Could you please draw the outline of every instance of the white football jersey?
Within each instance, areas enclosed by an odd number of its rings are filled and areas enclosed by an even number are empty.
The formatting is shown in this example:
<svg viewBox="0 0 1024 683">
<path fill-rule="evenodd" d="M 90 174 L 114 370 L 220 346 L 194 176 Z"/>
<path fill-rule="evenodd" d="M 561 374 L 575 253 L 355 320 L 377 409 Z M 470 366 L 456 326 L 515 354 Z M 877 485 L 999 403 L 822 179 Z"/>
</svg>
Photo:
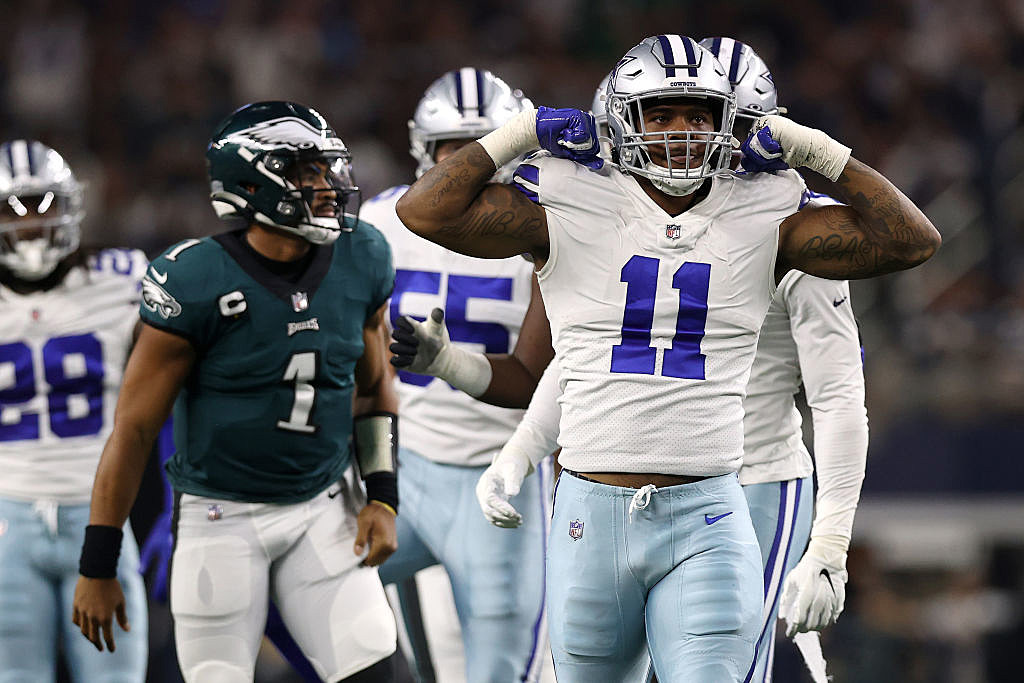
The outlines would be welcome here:
<svg viewBox="0 0 1024 683">
<path fill-rule="evenodd" d="M 453 343 L 472 352 L 507 353 L 514 347 L 531 297 L 532 264 L 521 257 L 498 260 L 474 258 L 458 254 L 415 235 L 402 224 L 393 208 L 408 186 L 401 186 L 385 191 L 365 204 L 359 216 L 382 232 L 391 244 L 396 276 L 395 289 L 390 302 L 389 318 L 392 323 L 402 314 L 423 320 L 435 306 L 445 310 L 445 323 Z M 400 401 L 400 444 L 433 461 L 466 466 L 487 465 L 504 444 L 522 417 L 523 411 L 487 405 L 433 377 L 400 371 L 398 388 Z"/>
<path fill-rule="evenodd" d="M 849 414 L 865 417 L 862 349 L 847 282 L 823 279 L 794 270 L 786 274 L 780 283 L 761 330 L 744 404 L 744 462 L 738 476 L 742 485 L 784 481 L 809 476 L 814 467 L 803 438 L 802 417 L 794 398 L 802 384 L 814 417 L 816 433 L 829 416 Z M 827 196 L 808 191 L 804 196 L 803 205 L 821 206 L 840 203 Z M 866 418 L 860 421 L 866 430 Z"/>
<path fill-rule="evenodd" d="M 89 258 L 87 265 L 73 267 L 59 285 L 47 291 L 22 295 L 0 285 L 0 487 L 0 496 L 29 500 L 46 499 L 69 504 L 88 502 L 99 457 L 112 428 L 114 411 L 135 324 L 138 320 L 139 284 L 147 266 L 146 256 L 139 250 L 108 249 Z"/>
<path fill-rule="evenodd" d="M 633 177 L 608 164 L 598 172 L 574 163 L 541 155 L 519 166 L 516 183 L 546 209 L 550 243 L 550 258 L 538 273 L 563 381 L 560 462 L 569 469 L 585 472 L 607 471 L 712 476 L 737 471 L 742 461 L 742 401 L 754 354 L 757 335 L 773 294 L 779 223 L 797 210 L 805 184 L 793 170 L 772 174 L 727 174 L 714 178 L 709 194 L 690 210 L 672 217 L 651 200 Z"/>
</svg>

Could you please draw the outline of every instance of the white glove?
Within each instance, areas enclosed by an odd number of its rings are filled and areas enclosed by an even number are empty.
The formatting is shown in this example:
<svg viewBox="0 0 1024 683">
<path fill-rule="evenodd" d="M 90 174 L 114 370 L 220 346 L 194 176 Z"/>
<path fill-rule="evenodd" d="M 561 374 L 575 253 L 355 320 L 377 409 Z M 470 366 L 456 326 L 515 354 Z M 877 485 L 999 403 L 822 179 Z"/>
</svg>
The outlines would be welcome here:
<svg viewBox="0 0 1024 683">
<path fill-rule="evenodd" d="M 526 452 L 507 444 L 478 480 L 475 491 L 479 503 L 485 517 L 494 525 L 505 528 L 515 528 L 521 525 L 523 520 L 522 515 L 507 501 L 519 493 L 523 480 L 534 470 L 534 466 Z"/>
<path fill-rule="evenodd" d="M 779 616 L 787 622 L 787 636 L 791 637 L 796 634 L 813 630 L 818 631 L 837 621 L 845 606 L 845 585 L 848 577 L 846 569 L 846 549 L 849 540 L 836 536 L 813 537 L 802 559 L 786 577 L 780 603 Z"/>
<path fill-rule="evenodd" d="M 451 342 L 448 331 L 444 323 L 444 311 L 436 307 L 424 323 L 405 316 L 398 317 L 392 333 L 395 342 L 388 347 L 395 354 L 390 361 L 394 366 L 414 373 L 435 376 L 470 395 L 476 397 L 484 393 L 490 384 L 492 377 L 492 371 L 490 363 L 483 354 L 469 352 L 454 346 Z"/>
</svg>

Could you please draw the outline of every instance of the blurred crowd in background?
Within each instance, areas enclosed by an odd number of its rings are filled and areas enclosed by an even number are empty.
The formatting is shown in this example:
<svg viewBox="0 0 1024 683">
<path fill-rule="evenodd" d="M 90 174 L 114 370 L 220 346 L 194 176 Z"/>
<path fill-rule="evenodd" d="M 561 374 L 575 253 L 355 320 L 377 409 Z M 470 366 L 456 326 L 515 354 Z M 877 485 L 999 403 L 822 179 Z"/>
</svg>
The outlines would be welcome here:
<svg viewBox="0 0 1024 683">
<path fill-rule="evenodd" d="M 800 123 L 821 128 L 854 149 L 854 155 L 882 171 L 922 207 L 944 236 L 938 256 L 919 270 L 854 285 L 853 295 L 863 334 L 872 436 L 863 514 L 854 533 L 863 543 L 852 566 L 849 611 L 826 640 L 838 656 L 839 681 L 1019 681 L 1011 652 L 1024 645 L 1024 192 L 1024 4 L 1017 0 L 822 0 L 698 2 L 678 0 L 361 1 L 175 0 L 153 3 L 128 0 L 21 0 L 6 5 L 0 33 L 0 138 L 33 137 L 60 150 L 88 185 L 85 240 L 94 244 L 136 246 L 154 255 L 175 241 L 221 230 L 208 203 L 203 149 L 217 122 L 243 103 L 265 99 L 292 99 L 319 108 L 349 145 L 364 198 L 413 178 L 406 123 L 426 85 L 446 70 L 467 65 L 490 69 L 542 105 L 589 107 L 596 85 L 621 55 L 645 35 L 676 31 L 697 38 L 723 34 L 749 43 L 771 67 L 782 103 Z M 938 507 L 917 526 L 906 522 L 908 507 L 920 503 Z M 904 521 L 901 532 L 878 526 L 894 515 Z"/>
</svg>

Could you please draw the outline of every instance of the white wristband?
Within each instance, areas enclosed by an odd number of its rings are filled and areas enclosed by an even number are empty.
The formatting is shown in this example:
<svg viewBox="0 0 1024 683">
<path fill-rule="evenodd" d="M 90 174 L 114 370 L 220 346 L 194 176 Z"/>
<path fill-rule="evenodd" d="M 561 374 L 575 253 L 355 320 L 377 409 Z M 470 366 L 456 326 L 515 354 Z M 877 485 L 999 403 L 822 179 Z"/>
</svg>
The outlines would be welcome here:
<svg viewBox="0 0 1024 683">
<path fill-rule="evenodd" d="M 771 130 L 773 136 L 782 147 L 782 160 L 793 168 L 804 167 L 811 169 L 834 181 L 841 175 L 851 155 L 852 150 L 833 139 L 822 131 L 799 124 L 787 118 L 776 115 L 768 115 L 759 120 L 765 122 Z"/>
<path fill-rule="evenodd" d="M 491 365 L 484 354 L 469 352 L 449 344 L 435 360 L 431 368 L 431 374 L 447 382 L 457 389 L 475 398 L 483 394 L 490 385 L 492 377 L 492 370 Z"/>
<path fill-rule="evenodd" d="M 499 168 L 523 154 L 539 147 L 540 145 L 536 130 L 537 109 L 530 109 L 519 113 L 497 129 L 480 138 L 478 142 L 494 161 L 495 169 Z"/>
</svg>

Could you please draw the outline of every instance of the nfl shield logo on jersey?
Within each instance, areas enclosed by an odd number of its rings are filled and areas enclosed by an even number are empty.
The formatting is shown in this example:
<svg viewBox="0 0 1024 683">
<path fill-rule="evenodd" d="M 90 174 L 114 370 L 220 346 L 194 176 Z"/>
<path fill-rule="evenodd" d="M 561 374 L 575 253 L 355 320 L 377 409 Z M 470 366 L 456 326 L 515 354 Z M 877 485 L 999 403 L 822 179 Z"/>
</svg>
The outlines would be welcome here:
<svg viewBox="0 0 1024 683">
<path fill-rule="evenodd" d="M 681 236 L 681 226 L 669 224 L 670 225 L 666 225 L 666 237 L 670 239 L 679 239 Z"/>
<path fill-rule="evenodd" d="M 308 307 L 308 298 L 306 292 L 296 292 L 291 295 L 291 298 L 294 312 L 300 312 L 306 310 Z"/>
<path fill-rule="evenodd" d="M 581 520 L 577 519 L 570 522 L 569 527 L 569 535 L 574 540 L 580 540 L 583 534 L 584 523 Z"/>
</svg>

